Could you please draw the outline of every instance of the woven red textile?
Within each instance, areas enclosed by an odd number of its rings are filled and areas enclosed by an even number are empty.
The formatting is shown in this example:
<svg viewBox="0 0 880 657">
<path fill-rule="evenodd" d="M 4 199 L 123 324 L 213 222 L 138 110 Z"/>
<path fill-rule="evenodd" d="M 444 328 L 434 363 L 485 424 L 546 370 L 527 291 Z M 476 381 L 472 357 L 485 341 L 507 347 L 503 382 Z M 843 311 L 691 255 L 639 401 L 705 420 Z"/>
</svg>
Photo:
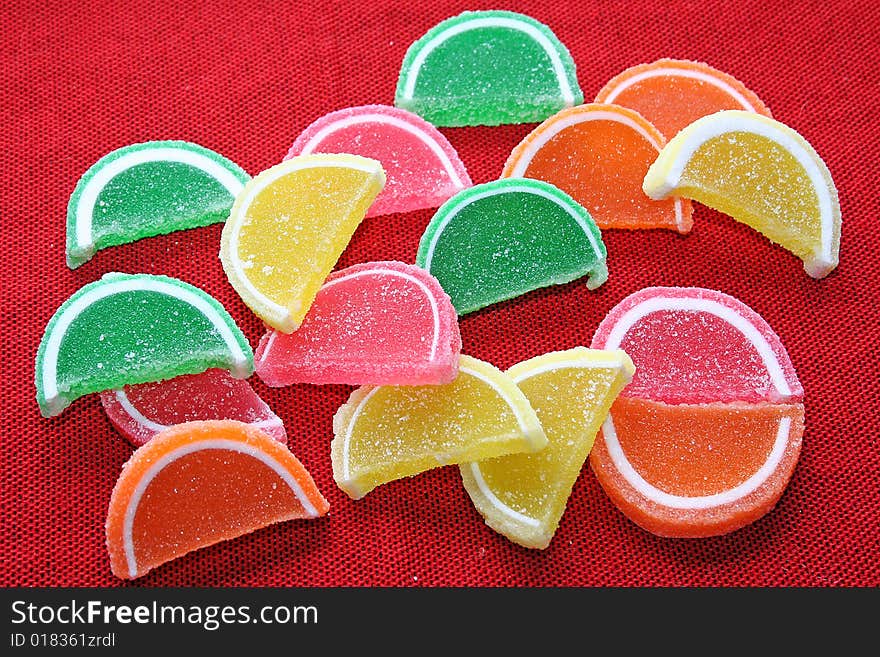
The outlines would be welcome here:
<svg viewBox="0 0 880 657">
<path fill-rule="evenodd" d="M 75 272 L 64 266 L 65 206 L 78 178 L 95 160 L 116 147 L 150 139 L 185 139 L 213 148 L 254 174 L 280 161 L 299 132 L 322 113 L 353 105 L 391 102 L 406 46 L 439 21 L 466 9 L 505 8 L 529 14 L 548 24 L 571 51 L 588 101 L 612 75 L 631 65 L 667 56 L 703 60 L 740 78 L 770 106 L 775 117 L 798 130 L 824 158 L 839 189 L 844 220 L 840 267 L 822 282 L 807 278 L 799 261 L 752 230 L 702 206 L 696 206 L 694 232 L 685 238 L 667 231 L 605 231 L 610 276 L 607 284 L 592 293 L 580 282 L 533 293 L 461 319 L 464 352 L 504 367 L 544 352 L 588 343 L 601 318 L 626 295 L 648 285 L 697 285 L 729 292 L 763 315 L 784 341 L 806 390 L 807 427 L 800 464 L 775 511 L 729 536 L 698 540 L 666 540 L 640 530 L 611 504 L 587 466 L 578 480 L 558 532 L 547 551 L 527 551 L 491 531 L 473 508 L 453 466 L 381 487 L 354 503 L 332 481 L 329 451 L 332 415 L 352 389 L 346 386 L 267 388 L 253 377 L 253 385 L 287 425 L 291 445 L 332 505 L 329 517 L 277 526 L 179 558 L 135 582 L 142 586 L 291 585 L 539 586 L 552 585 L 877 586 L 880 582 L 880 400 L 878 342 L 880 327 L 878 199 L 880 6 L 875 0 L 583 2 L 579 0 L 417 3 L 324 0 L 320 2 L 97 0 L 79 3 L 18 0 L 0 8 L 0 96 L 6 120 L 2 136 L 2 355 L 7 382 L 2 396 L 0 585 L 114 585 L 104 544 L 104 522 L 110 492 L 132 448 L 111 428 L 96 395 L 80 399 L 56 419 L 40 418 L 33 383 L 34 359 L 42 331 L 57 307 L 74 291 L 108 271 L 163 273 L 196 284 L 223 302 L 254 345 L 263 330 L 226 281 L 218 257 L 220 225 L 173 234 L 103 251 Z M 414 261 L 418 241 L 432 211 L 367 220 L 358 230 L 338 266 L 379 259 Z M 477 183 L 496 179 L 509 152 L 534 126 L 444 129 Z"/>
</svg>

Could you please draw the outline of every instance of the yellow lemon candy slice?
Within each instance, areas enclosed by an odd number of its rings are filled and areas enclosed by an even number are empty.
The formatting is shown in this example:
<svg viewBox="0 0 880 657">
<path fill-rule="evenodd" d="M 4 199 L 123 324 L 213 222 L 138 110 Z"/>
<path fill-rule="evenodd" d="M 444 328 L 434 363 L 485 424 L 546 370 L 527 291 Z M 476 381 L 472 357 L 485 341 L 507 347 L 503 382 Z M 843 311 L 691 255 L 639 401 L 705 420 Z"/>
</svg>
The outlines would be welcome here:
<svg viewBox="0 0 880 657">
<path fill-rule="evenodd" d="M 335 415 L 331 457 L 335 482 L 351 497 L 357 500 L 379 485 L 416 474 L 435 467 L 543 448 L 547 443 L 547 438 L 528 400 L 509 376 L 486 362 L 462 354 L 459 364 L 459 376 L 450 384 L 418 386 L 365 386 L 357 389 Z"/>
<path fill-rule="evenodd" d="M 326 277 L 331 271 L 372 202 L 385 185 L 385 175 L 379 161 L 352 155 L 316 155 L 293 158 L 263 172 L 247 183 L 236 199 L 222 234 L 220 257 L 229 281 L 251 310 L 273 328 L 288 334 L 298 328 Z"/>
<path fill-rule="evenodd" d="M 631 360 L 623 351 L 602 351 L 580 347 L 570 350 L 545 354 L 513 366 L 507 372 L 530 401 L 549 440 L 547 447 L 533 454 L 516 454 L 459 465 L 464 485 L 474 504 L 488 525 L 514 542 L 528 548 L 545 549 L 556 531 L 575 482 L 592 447 L 595 437 L 618 393 L 632 378 L 635 369 Z"/>
<path fill-rule="evenodd" d="M 806 273 L 815 278 L 825 277 L 837 266 L 840 239 L 841 215 L 837 192 L 826 165 L 806 140 L 792 129 L 777 121 L 751 112 L 728 110 L 705 116 L 686 127 L 667 143 L 645 177 L 643 187 L 648 196 L 658 200 L 674 195 L 693 199 L 727 214 L 759 231 L 803 260 Z"/>
</svg>

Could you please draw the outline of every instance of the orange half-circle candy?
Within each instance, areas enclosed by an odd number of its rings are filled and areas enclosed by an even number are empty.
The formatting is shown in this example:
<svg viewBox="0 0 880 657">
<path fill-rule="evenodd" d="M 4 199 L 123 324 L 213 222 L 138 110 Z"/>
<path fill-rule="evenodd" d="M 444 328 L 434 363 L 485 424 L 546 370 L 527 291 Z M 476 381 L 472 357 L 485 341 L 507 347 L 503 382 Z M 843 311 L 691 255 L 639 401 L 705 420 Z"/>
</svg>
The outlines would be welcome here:
<svg viewBox="0 0 880 657">
<path fill-rule="evenodd" d="M 314 518 L 328 513 L 329 505 L 302 464 L 284 445 L 251 425 L 231 420 L 214 420 L 179 424 L 163 431 L 137 450 L 124 467 L 111 496 L 106 524 L 106 538 L 112 572 L 121 578 L 134 580 L 157 566 L 197 549 L 246 534 L 271 524 L 298 518 Z"/>
</svg>

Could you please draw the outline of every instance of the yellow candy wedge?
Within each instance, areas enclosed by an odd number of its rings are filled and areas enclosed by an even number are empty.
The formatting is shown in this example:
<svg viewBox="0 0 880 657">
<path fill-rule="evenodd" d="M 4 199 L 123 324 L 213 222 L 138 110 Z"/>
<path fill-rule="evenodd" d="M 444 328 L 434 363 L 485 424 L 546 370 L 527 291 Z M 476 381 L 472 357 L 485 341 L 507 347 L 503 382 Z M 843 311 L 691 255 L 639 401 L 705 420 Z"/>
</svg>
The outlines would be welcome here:
<svg viewBox="0 0 880 657">
<path fill-rule="evenodd" d="M 751 112 L 728 110 L 705 116 L 682 130 L 664 147 L 644 178 L 643 189 L 648 196 L 657 200 L 673 196 L 688 197 L 725 213 L 757 230 L 803 260 L 806 272 L 813 278 L 824 278 L 838 265 L 841 215 L 837 192 L 827 167 L 809 143 L 799 134 L 780 122 Z"/>
<path fill-rule="evenodd" d="M 229 281 L 249 308 L 269 325 L 288 334 L 298 328 L 326 277 L 330 273 L 374 199 L 384 187 L 385 175 L 379 161 L 352 155 L 334 155 L 316 154 L 293 158 L 264 171 L 249 182 L 237 197 L 222 233 L 220 257 Z"/>
<path fill-rule="evenodd" d="M 459 465 L 464 485 L 477 509 L 491 528 L 523 547 L 542 549 L 547 548 L 556 531 L 575 482 L 592 447 L 597 433 L 617 395 L 633 376 L 634 366 L 629 356 L 622 351 L 602 351 L 579 347 L 570 350 L 545 354 L 513 366 L 507 372 L 530 401 L 548 437 L 548 446 L 533 454 L 516 454 Z"/>
<path fill-rule="evenodd" d="M 353 499 L 359 499 L 379 485 L 416 474 L 432 468 L 507 454 L 542 449 L 547 443 L 547 438 L 528 400 L 509 376 L 486 362 L 462 354 L 457 378 L 449 384 L 418 386 L 364 386 L 355 391 L 334 417 L 334 438 L 331 444 L 331 456 L 334 480 Z"/>
</svg>

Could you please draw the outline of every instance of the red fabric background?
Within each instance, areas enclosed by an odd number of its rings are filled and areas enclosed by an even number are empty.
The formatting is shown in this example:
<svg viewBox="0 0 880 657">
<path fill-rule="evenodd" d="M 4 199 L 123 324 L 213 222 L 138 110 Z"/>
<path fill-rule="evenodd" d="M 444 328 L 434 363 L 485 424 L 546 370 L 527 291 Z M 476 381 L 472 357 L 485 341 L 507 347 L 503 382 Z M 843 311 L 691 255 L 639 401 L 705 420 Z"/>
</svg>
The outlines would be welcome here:
<svg viewBox="0 0 880 657">
<path fill-rule="evenodd" d="M 580 281 L 490 308 L 461 320 L 464 351 L 502 367 L 544 352 L 588 343 L 601 317 L 627 294 L 648 285 L 698 285 L 729 292 L 762 314 L 782 337 L 805 387 L 808 426 L 801 458 L 789 487 L 773 513 L 728 537 L 671 541 L 645 533 L 617 511 L 585 467 L 551 547 L 543 553 L 522 549 L 488 529 L 471 505 L 454 466 L 382 487 L 354 503 L 333 484 L 329 455 L 332 415 L 352 390 L 348 386 L 269 388 L 253 384 L 287 424 L 292 446 L 331 503 L 331 515 L 318 521 L 287 523 L 188 555 L 138 580 L 139 585 L 608 585 L 880 585 L 880 482 L 877 339 L 880 314 L 877 216 L 880 7 L 874 0 L 583 2 L 579 0 L 427 3 L 343 2 L 96 0 L 81 3 L 17 1 L 1 8 L 0 93 L 6 121 L 2 136 L 2 363 L 7 383 L 2 392 L 0 585 L 115 585 L 104 547 L 104 519 L 110 492 L 131 447 L 112 430 L 96 396 L 81 399 L 56 419 L 41 419 L 34 397 L 33 361 L 43 328 L 58 306 L 74 291 L 108 271 L 160 273 L 183 278 L 219 298 L 255 345 L 262 329 L 225 280 L 217 255 L 220 225 L 147 240 L 103 252 L 74 272 L 64 265 L 65 211 L 73 185 L 90 164 L 112 149 L 147 139 L 186 139 L 216 149 L 254 174 L 280 161 L 298 133 L 323 112 L 361 103 L 392 103 L 399 66 L 408 45 L 439 21 L 464 9 L 509 7 L 545 21 L 571 50 L 588 101 L 612 75 L 631 65 L 666 56 L 704 60 L 740 78 L 770 106 L 776 117 L 801 132 L 827 162 L 840 193 L 844 221 L 840 268 L 818 283 L 805 275 L 798 260 L 741 224 L 698 206 L 693 233 L 606 231 L 610 281 L 592 293 Z M 431 211 L 365 221 L 338 266 L 376 259 L 412 260 Z M 477 183 L 497 177 L 508 154 L 533 125 L 445 130 Z"/>
</svg>

